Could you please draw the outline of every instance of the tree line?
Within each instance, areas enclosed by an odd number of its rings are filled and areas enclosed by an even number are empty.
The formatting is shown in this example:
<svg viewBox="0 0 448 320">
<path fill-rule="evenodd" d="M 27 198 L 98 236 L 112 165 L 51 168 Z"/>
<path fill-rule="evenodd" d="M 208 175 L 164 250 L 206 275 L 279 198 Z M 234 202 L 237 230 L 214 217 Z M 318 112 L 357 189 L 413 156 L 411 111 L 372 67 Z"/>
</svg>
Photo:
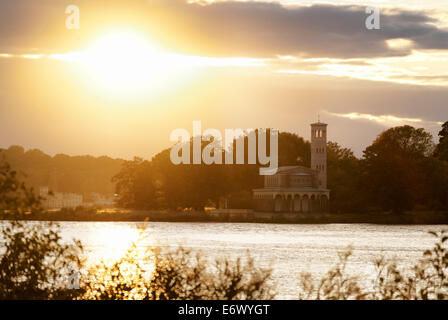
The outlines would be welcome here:
<svg viewBox="0 0 448 320">
<path fill-rule="evenodd" d="M 332 212 L 339 212 L 343 213 L 389 211 L 397 213 L 407 210 L 448 210 L 448 122 L 444 122 L 440 131 L 438 144 L 434 143 L 432 135 L 423 129 L 406 125 L 391 128 L 383 132 L 364 150 L 362 158 L 357 158 L 349 148 L 345 148 L 334 142 L 328 142 L 327 149 L 328 187 L 331 191 L 330 207 Z M 118 197 L 117 206 L 135 209 L 203 210 L 207 207 L 217 207 L 225 201 L 232 208 L 252 208 L 252 189 L 263 187 L 263 177 L 259 175 L 257 164 L 226 165 L 182 165 L 174 165 L 170 160 L 170 147 L 154 156 L 150 161 L 139 158 L 124 162 L 120 172 L 113 177 Z M 310 167 L 310 143 L 296 134 L 285 132 L 279 132 L 279 166 L 296 165 Z"/>
<path fill-rule="evenodd" d="M 0 158 L 4 158 L 16 171 L 22 173 L 25 177 L 27 184 L 37 190 L 41 186 L 48 186 L 52 191 L 63 192 L 72 192 L 86 195 L 91 192 L 95 192 L 106 195 L 114 193 L 115 187 L 111 180 L 112 176 L 119 172 L 125 160 L 119 159 L 114 159 L 105 156 L 99 157 L 87 156 L 71 156 L 63 154 L 59 154 L 51 156 L 37 149 L 32 149 L 25 151 L 23 147 L 19 146 L 11 146 L 6 149 L 0 149 Z"/>
</svg>

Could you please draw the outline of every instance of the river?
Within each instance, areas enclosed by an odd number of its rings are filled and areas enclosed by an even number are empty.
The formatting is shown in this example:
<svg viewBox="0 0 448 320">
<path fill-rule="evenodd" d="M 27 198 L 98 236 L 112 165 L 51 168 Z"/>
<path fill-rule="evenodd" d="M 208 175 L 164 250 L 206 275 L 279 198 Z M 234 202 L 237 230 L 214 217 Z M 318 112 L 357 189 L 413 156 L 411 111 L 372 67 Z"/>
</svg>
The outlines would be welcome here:
<svg viewBox="0 0 448 320">
<path fill-rule="evenodd" d="M 202 251 L 208 259 L 224 255 L 233 258 L 244 255 L 248 252 L 254 257 L 260 266 L 270 266 L 273 270 L 273 279 L 277 288 L 279 298 L 293 299 L 297 297 L 299 272 L 310 272 L 317 279 L 337 262 L 338 252 L 352 245 L 353 253 L 348 266 L 348 272 L 359 275 L 363 281 L 370 281 L 373 271 L 372 262 L 374 258 L 382 255 L 395 260 L 403 267 L 409 267 L 422 257 L 423 251 L 434 245 L 434 238 L 427 232 L 431 230 L 438 231 L 447 226 L 415 225 L 332 224 L 315 224 L 311 225 L 297 224 L 224 223 L 174 223 L 150 222 L 61 222 L 61 234 L 65 242 L 72 238 L 80 239 L 85 247 L 89 258 L 95 260 L 117 258 L 124 254 L 129 245 L 137 239 L 138 227 L 145 226 L 144 233 L 146 237 L 141 245 L 175 246 L 179 245 Z"/>
</svg>

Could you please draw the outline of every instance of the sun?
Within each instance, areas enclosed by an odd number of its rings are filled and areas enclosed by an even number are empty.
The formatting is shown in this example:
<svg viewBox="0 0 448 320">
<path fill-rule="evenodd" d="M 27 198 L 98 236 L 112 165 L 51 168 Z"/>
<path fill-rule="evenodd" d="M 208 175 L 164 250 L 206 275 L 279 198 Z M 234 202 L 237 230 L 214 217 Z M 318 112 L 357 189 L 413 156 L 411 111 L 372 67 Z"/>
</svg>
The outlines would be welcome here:
<svg viewBox="0 0 448 320">
<path fill-rule="evenodd" d="M 85 67 L 90 79 L 94 81 L 96 85 L 113 93 L 130 93 L 159 91 L 168 86 L 173 85 L 180 76 L 182 69 L 179 65 L 179 60 L 177 56 L 164 51 L 158 46 L 153 43 L 146 37 L 135 32 L 121 31 L 115 31 L 104 35 L 93 42 L 86 51 L 84 59 Z"/>
<path fill-rule="evenodd" d="M 161 53 L 144 38 L 136 33 L 124 32 L 114 32 L 106 35 L 95 41 L 91 47 L 87 50 L 87 63 L 92 75 L 99 83 L 110 87 L 115 90 L 137 90 L 143 87 L 148 87 L 164 74 L 164 65 L 163 61 L 159 61 Z"/>
</svg>

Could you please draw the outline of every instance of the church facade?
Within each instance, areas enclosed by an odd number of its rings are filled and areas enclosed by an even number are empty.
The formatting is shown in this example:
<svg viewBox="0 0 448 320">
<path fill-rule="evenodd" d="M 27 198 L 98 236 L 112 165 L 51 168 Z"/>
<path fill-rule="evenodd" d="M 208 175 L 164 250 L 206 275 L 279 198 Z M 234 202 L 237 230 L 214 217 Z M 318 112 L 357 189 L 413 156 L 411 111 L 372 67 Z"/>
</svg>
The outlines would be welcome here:
<svg viewBox="0 0 448 320">
<path fill-rule="evenodd" d="M 319 122 L 311 124 L 311 168 L 299 166 L 290 166 L 280 167 L 276 174 L 264 177 L 264 188 L 257 189 L 253 189 L 254 210 L 260 212 L 304 213 L 315 212 L 328 212 L 329 208 L 330 191 L 327 187 L 327 124 L 323 123 Z"/>
</svg>

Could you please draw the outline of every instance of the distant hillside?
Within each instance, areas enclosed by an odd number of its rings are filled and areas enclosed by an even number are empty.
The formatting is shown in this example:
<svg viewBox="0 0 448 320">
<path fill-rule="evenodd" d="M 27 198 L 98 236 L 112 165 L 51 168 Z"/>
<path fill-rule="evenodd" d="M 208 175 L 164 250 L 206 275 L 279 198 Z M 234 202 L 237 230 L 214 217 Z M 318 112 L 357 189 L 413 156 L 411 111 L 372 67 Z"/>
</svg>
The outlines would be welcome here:
<svg viewBox="0 0 448 320">
<path fill-rule="evenodd" d="M 36 189 L 40 186 L 49 186 L 52 191 L 65 192 L 86 193 L 95 192 L 103 194 L 109 194 L 114 193 L 114 185 L 110 179 L 119 172 L 125 160 L 119 159 L 115 159 L 105 156 L 100 157 L 86 156 L 71 156 L 59 154 L 52 157 L 37 149 L 33 149 L 26 151 L 20 146 L 12 146 L 7 149 L 0 149 L 0 156 L 4 156 L 6 161 L 16 170 L 25 174 L 26 181 Z"/>
</svg>

